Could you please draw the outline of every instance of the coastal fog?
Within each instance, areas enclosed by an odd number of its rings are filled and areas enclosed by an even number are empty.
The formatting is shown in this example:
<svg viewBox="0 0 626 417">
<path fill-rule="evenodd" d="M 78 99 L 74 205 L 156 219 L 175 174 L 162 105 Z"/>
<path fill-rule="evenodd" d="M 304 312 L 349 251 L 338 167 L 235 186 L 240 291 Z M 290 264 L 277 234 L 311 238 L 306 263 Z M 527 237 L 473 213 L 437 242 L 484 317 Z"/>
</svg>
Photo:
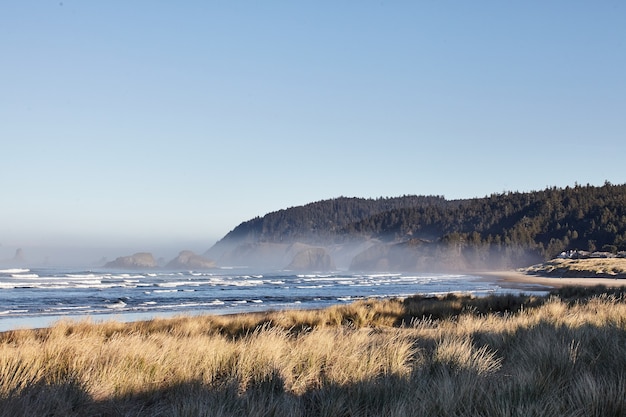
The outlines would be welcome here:
<svg viewBox="0 0 626 417">
<path fill-rule="evenodd" d="M 85 242 L 68 244 L 58 243 L 47 243 L 39 245 L 4 244 L 0 246 L 0 267 L 43 267 L 47 266 L 54 267 L 61 266 L 65 267 L 92 268 L 102 267 L 108 262 L 113 261 L 119 257 L 141 252 L 150 252 L 159 264 L 164 264 L 176 257 L 182 250 L 190 250 L 196 253 L 203 253 L 213 242 L 183 241 L 177 241 L 165 243 L 154 243 L 148 241 L 128 244 L 102 244 Z"/>
</svg>

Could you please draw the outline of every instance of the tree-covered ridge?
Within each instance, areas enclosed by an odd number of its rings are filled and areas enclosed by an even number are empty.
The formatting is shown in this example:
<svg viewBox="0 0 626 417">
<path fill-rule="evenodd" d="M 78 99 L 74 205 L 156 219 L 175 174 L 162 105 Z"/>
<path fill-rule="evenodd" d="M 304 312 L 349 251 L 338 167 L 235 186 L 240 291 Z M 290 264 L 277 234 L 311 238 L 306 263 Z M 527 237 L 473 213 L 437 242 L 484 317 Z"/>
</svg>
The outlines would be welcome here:
<svg viewBox="0 0 626 417">
<path fill-rule="evenodd" d="M 447 200 L 441 196 L 405 196 L 393 198 L 366 199 L 341 197 L 277 211 L 242 223 L 225 237 L 222 241 L 279 242 L 337 243 L 356 238 L 374 238 L 388 243 L 421 242 L 437 243 L 465 251 L 471 249 L 494 255 L 513 249 L 529 250 L 545 258 L 550 258 L 564 250 L 617 251 L 626 250 L 626 185 L 614 185 L 607 182 L 602 186 L 578 185 L 562 188 L 553 187 L 531 192 L 506 192 L 479 198 L 460 200 Z"/>
<path fill-rule="evenodd" d="M 347 226 L 343 231 L 348 234 L 364 234 L 386 240 L 405 240 L 409 238 L 438 239 L 443 242 L 465 246 L 513 246 L 536 250 L 546 258 L 552 257 L 564 250 L 601 250 L 614 252 L 626 249 L 626 185 L 613 185 L 607 182 L 603 187 L 580 186 L 561 188 L 554 187 L 539 191 L 525 193 L 511 192 L 475 199 L 451 201 L 444 205 L 419 206 L 388 210 Z"/>
<path fill-rule="evenodd" d="M 243 239 L 264 242 L 279 242 L 297 240 L 313 241 L 318 240 L 326 240 L 341 236 L 345 230 L 349 229 L 349 225 L 356 223 L 373 215 L 399 209 L 412 207 L 446 205 L 446 200 L 441 196 L 404 196 L 400 197 L 371 199 L 342 197 L 310 203 L 306 205 L 288 208 L 267 214 L 242 223 L 227 235 L 224 239 Z"/>
</svg>

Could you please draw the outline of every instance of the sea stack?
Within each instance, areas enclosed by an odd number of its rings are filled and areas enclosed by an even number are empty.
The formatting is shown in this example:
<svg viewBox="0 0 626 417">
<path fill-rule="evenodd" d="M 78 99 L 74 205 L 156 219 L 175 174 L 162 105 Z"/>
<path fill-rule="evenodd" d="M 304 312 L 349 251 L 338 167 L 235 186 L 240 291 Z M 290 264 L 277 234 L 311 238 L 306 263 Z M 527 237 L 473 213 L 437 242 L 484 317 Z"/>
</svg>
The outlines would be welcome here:
<svg viewBox="0 0 626 417">
<path fill-rule="evenodd" d="M 104 265 L 105 268 L 130 269 L 157 268 L 158 264 L 151 253 L 140 252 L 129 256 L 118 257 L 113 261 L 109 262 Z"/>
</svg>

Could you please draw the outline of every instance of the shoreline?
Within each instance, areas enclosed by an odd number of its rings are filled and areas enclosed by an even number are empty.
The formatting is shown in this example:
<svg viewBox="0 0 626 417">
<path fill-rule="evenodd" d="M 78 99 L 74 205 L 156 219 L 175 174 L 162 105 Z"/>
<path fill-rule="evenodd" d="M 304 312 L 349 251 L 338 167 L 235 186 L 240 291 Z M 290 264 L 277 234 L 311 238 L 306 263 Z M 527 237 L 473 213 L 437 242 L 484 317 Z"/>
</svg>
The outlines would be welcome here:
<svg viewBox="0 0 626 417">
<path fill-rule="evenodd" d="M 476 272 L 475 275 L 487 281 L 492 281 L 509 288 L 522 289 L 526 288 L 530 285 L 536 285 L 554 288 L 560 288 L 566 286 L 590 286 L 603 285 L 607 287 L 621 287 L 626 286 L 626 279 L 612 278 L 579 277 L 573 278 L 567 277 L 563 278 L 540 276 L 542 275 L 531 275 L 515 270 L 497 270 L 495 271 L 486 271 Z"/>
<path fill-rule="evenodd" d="M 626 279 L 614 278 L 600 278 L 590 277 L 562 278 L 528 274 L 517 270 L 492 270 L 486 271 L 468 272 L 462 275 L 473 276 L 475 280 L 492 283 L 497 285 L 504 289 L 509 289 L 524 292 L 545 292 L 567 286 L 579 286 L 590 287 L 598 285 L 609 287 L 626 287 Z M 13 330 L 27 330 L 50 327 L 56 323 L 67 320 L 72 321 L 93 320 L 94 323 L 114 321 L 123 323 L 156 319 L 165 319 L 183 315 L 221 315 L 232 316 L 267 312 L 271 310 L 243 311 L 228 311 L 224 310 L 209 312 L 161 312 L 157 314 L 149 313 L 131 313 L 115 315 L 106 315 L 72 316 L 62 315 L 4 318 L 0 322 L 0 333 Z"/>
</svg>

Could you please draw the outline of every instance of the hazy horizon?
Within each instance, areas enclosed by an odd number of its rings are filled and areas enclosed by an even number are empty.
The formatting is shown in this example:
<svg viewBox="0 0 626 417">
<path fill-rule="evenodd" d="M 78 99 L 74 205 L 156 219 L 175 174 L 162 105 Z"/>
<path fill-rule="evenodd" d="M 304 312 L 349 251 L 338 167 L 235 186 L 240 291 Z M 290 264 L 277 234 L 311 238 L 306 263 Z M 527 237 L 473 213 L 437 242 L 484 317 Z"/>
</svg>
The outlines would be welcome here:
<svg viewBox="0 0 626 417">
<path fill-rule="evenodd" d="M 209 241 L 205 244 L 200 241 L 176 240 L 166 243 L 147 240 L 143 241 L 139 240 L 128 244 L 94 242 L 90 243 L 86 240 L 84 244 L 77 243 L 51 243 L 33 246 L 29 245 L 0 245 L 0 269 L 8 267 L 31 267 L 54 266 L 81 267 L 90 267 L 94 268 L 101 267 L 107 262 L 112 261 L 119 257 L 131 255 L 140 252 L 150 252 L 155 259 L 167 262 L 173 259 L 183 250 L 190 250 L 200 255 L 207 251 L 216 241 Z M 14 258 L 19 249 L 22 253 L 24 262 L 15 262 Z"/>
</svg>

